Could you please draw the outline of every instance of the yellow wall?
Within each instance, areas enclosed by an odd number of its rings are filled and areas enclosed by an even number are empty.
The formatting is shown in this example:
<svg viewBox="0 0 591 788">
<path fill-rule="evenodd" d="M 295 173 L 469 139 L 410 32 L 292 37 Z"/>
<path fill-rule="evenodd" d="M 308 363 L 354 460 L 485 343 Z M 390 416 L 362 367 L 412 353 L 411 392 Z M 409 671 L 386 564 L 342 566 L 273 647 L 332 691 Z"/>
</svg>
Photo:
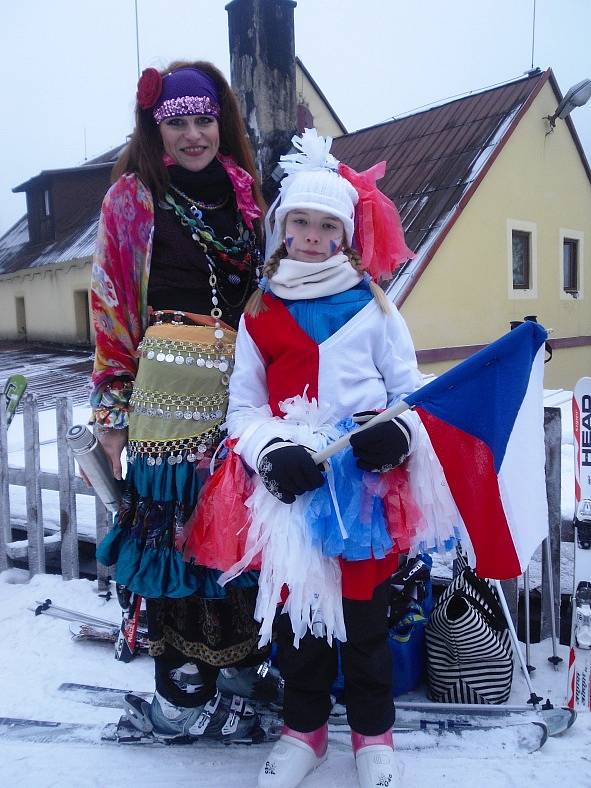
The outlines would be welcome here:
<svg viewBox="0 0 591 788">
<path fill-rule="evenodd" d="M 309 109 L 314 119 L 314 126 L 322 136 L 330 136 L 334 138 L 342 135 L 342 130 L 328 109 L 325 102 L 318 94 L 315 88 L 296 62 L 296 85 L 297 99 L 298 103 L 304 103 Z"/>
<path fill-rule="evenodd" d="M 26 317 L 27 339 L 60 342 L 64 343 L 83 342 L 85 337 L 80 333 L 82 326 L 76 320 L 75 291 L 90 291 L 90 258 L 66 265 L 54 265 L 0 277 L 0 339 L 23 338 L 17 336 L 16 298 L 24 296 Z M 93 335 L 91 326 L 91 339 Z"/>
<path fill-rule="evenodd" d="M 547 83 L 515 130 L 402 307 L 402 312 L 409 325 L 417 350 L 487 343 L 509 330 L 509 322 L 534 313 L 547 328 L 553 328 L 552 338 L 591 335 L 591 186 L 567 127 L 563 121 L 558 121 L 554 132 L 545 137 L 547 127 L 542 118 L 554 112 L 557 102 L 551 86 Z M 512 298 L 507 233 L 508 219 L 535 224 L 537 240 L 537 276 L 534 297 Z M 571 388 L 580 376 L 591 373 L 591 347 L 556 350 L 554 361 L 546 366 L 545 386 Z M 560 229 L 575 230 L 582 234 L 583 257 L 580 263 L 583 279 L 583 296 L 576 300 L 561 292 L 562 251 Z M 435 372 L 454 365 L 456 361 L 445 364 L 420 366 L 424 372 Z"/>
</svg>

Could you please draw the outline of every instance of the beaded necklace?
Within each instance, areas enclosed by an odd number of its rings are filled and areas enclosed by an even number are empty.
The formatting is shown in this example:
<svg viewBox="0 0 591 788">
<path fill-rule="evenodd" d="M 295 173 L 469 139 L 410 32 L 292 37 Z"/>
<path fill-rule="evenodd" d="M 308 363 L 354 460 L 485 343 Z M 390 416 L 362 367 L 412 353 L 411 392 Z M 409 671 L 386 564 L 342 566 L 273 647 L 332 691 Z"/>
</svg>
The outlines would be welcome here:
<svg viewBox="0 0 591 788">
<path fill-rule="evenodd" d="M 227 306 L 232 309 L 240 307 L 245 301 L 248 294 L 252 278 L 252 273 L 247 279 L 243 293 L 237 303 L 230 302 L 221 291 L 219 287 L 216 264 L 214 258 L 232 265 L 242 271 L 251 269 L 253 261 L 258 271 L 260 264 L 260 254 L 257 248 L 254 235 L 244 225 L 240 214 L 238 214 L 238 235 L 236 239 L 225 235 L 221 241 L 216 237 L 214 229 L 204 221 L 202 210 L 196 202 L 173 186 L 172 189 L 189 202 L 190 215 L 177 203 L 168 191 L 165 196 L 165 201 L 174 211 L 181 224 L 189 228 L 193 240 L 200 246 L 206 259 L 209 271 L 209 285 L 211 289 L 212 308 L 210 314 L 214 321 L 214 335 L 219 344 L 223 342 L 224 333 L 220 323 L 222 315 L 218 295 Z M 231 284 L 238 284 L 241 278 L 236 274 L 229 273 L 228 280 Z"/>
<path fill-rule="evenodd" d="M 172 184 L 170 184 L 170 188 L 177 194 L 186 200 L 191 205 L 195 206 L 201 210 L 214 211 L 219 210 L 227 205 L 229 199 L 229 195 L 226 195 L 221 202 L 209 203 L 193 199 Z"/>
</svg>

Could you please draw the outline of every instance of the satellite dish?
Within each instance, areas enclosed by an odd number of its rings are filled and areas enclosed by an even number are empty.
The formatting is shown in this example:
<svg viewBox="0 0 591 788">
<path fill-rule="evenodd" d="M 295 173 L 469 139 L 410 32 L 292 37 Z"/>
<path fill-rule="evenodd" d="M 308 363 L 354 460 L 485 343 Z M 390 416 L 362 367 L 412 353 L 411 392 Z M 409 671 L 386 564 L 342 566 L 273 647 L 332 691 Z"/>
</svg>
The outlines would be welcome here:
<svg viewBox="0 0 591 788">
<path fill-rule="evenodd" d="M 551 127 L 554 128 L 557 119 L 564 119 L 576 108 L 585 105 L 591 98 L 591 79 L 584 79 L 570 88 L 556 109 L 553 115 L 546 118 L 549 122 Z"/>
</svg>

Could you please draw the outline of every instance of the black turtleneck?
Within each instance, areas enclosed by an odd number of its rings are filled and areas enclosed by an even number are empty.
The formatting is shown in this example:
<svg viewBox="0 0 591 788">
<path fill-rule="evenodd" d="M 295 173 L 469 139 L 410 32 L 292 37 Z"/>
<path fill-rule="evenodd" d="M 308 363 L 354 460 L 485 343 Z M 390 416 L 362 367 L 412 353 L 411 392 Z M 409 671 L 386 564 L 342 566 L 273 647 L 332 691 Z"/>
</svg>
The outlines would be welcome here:
<svg viewBox="0 0 591 788">
<path fill-rule="evenodd" d="M 155 309 L 174 309 L 208 315 L 212 307 L 207 260 L 200 246 L 192 239 L 190 229 L 182 225 L 174 211 L 166 207 L 166 203 L 155 201 L 154 238 L 148 289 L 148 304 Z M 219 203 L 227 199 L 225 206 L 215 210 L 203 210 L 203 220 L 214 230 L 216 238 L 237 237 L 237 211 L 232 185 L 221 163 L 216 158 L 200 172 L 191 172 L 179 166 L 168 167 L 172 185 L 191 198 L 204 203 Z M 236 327 L 246 300 L 254 288 L 254 278 L 250 270 L 242 271 L 230 264 L 223 264 L 213 256 L 218 279 L 219 305 L 222 310 L 222 320 Z M 190 215 L 188 202 L 175 191 L 171 191 L 172 198 Z"/>
</svg>

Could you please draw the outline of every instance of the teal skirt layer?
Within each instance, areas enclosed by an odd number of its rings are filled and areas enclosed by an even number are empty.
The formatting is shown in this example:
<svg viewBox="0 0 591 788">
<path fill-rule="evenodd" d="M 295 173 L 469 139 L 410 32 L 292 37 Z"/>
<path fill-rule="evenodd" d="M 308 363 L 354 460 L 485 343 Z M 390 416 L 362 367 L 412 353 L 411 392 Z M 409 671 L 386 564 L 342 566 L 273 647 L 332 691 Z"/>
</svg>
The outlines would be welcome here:
<svg viewBox="0 0 591 788">
<path fill-rule="evenodd" d="M 185 562 L 180 551 L 176 548 L 177 536 L 182 534 L 184 525 L 193 510 L 207 473 L 186 460 L 173 464 L 149 465 L 146 457 L 138 457 L 129 465 L 122 502 L 114 526 L 97 548 L 97 560 L 105 566 L 115 566 L 115 581 L 145 598 L 181 598 L 195 594 L 208 599 L 222 599 L 227 596 L 229 587 L 250 588 L 258 584 L 258 572 L 247 572 L 222 588 L 216 581 L 222 572 Z"/>
</svg>

